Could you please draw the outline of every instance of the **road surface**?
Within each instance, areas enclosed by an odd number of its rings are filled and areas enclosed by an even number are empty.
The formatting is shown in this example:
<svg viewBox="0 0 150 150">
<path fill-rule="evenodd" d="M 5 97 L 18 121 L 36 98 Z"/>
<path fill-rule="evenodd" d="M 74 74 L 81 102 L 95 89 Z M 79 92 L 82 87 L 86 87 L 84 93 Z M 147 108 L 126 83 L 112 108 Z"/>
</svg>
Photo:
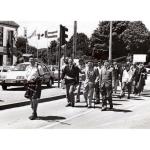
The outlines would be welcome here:
<svg viewBox="0 0 150 150">
<path fill-rule="evenodd" d="M 65 107 L 66 103 L 66 99 L 62 99 L 55 101 L 48 102 L 39 104 L 38 111 L 39 118 L 36 120 L 32 120 L 32 121 L 28 119 L 32 112 L 30 106 L 27 106 L 0 111 L 0 128 L 31 129 L 41 128 L 44 129 L 107 129 L 112 128 L 110 129 L 118 128 L 116 129 L 133 128 L 150 128 L 150 77 L 148 77 L 147 84 L 144 92 L 141 96 L 137 96 L 131 95 L 131 99 L 127 99 L 127 97 L 120 99 L 118 98 L 118 94 L 113 96 L 114 110 L 112 111 L 101 111 L 101 104 L 97 105 L 95 109 L 91 108 L 89 109 L 85 107 L 85 103 L 82 95 L 81 98 L 81 102 L 76 104 L 75 108 L 69 107 Z"/>
</svg>

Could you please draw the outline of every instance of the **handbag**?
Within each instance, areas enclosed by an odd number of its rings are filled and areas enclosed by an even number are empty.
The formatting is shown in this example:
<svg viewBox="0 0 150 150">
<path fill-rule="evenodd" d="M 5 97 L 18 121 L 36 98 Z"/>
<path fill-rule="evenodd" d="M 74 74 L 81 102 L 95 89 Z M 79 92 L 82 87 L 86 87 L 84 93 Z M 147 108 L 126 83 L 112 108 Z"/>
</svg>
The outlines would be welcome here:
<svg viewBox="0 0 150 150">
<path fill-rule="evenodd" d="M 24 95 L 25 98 L 30 98 L 30 89 L 28 87 Z"/>
</svg>

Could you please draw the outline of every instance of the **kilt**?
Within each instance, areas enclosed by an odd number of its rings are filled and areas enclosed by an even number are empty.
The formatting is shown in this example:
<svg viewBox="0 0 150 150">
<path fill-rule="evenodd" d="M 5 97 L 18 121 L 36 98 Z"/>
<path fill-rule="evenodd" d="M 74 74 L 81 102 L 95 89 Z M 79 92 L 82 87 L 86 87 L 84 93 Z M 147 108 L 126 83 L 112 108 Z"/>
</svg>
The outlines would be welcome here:
<svg viewBox="0 0 150 150">
<path fill-rule="evenodd" d="M 28 93 L 29 99 L 36 99 L 41 97 L 41 81 L 35 81 L 37 82 L 28 83 L 27 86 L 27 91 L 26 92 Z"/>
</svg>

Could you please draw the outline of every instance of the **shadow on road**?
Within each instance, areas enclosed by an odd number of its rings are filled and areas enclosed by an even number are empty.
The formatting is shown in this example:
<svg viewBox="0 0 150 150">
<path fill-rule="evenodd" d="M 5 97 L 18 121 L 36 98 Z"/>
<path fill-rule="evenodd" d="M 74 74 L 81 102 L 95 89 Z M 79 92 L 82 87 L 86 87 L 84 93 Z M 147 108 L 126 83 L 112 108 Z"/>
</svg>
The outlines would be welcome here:
<svg viewBox="0 0 150 150">
<path fill-rule="evenodd" d="M 75 105 L 75 108 L 86 108 L 88 106 L 84 105 Z"/>
<path fill-rule="evenodd" d="M 150 95 L 141 95 L 144 97 L 150 97 Z"/>
<path fill-rule="evenodd" d="M 132 98 L 132 100 L 143 100 L 145 99 L 141 98 L 135 97 L 137 98 Z"/>
<path fill-rule="evenodd" d="M 130 110 L 122 109 L 118 109 L 114 108 L 113 110 L 109 110 L 109 111 L 120 112 L 128 113 L 129 112 L 133 112 Z"/>
<path fill-rule="evenodd" d="M 116 99 L 114 100 L 113 98 L 113 101 L 121 101 L 119 102 L 123 101 L 122 102 L 128 101 L 130 100 L 124 99 Z"/>
<path fill-rule="evenodd" d="M 67 119 L 65 117 L 57 116 L 39 116 L 38 119 L 39 120 L 51 121 L 52 119 L 52 121 L 55 120 L 60 120 Z"/>
</svg>

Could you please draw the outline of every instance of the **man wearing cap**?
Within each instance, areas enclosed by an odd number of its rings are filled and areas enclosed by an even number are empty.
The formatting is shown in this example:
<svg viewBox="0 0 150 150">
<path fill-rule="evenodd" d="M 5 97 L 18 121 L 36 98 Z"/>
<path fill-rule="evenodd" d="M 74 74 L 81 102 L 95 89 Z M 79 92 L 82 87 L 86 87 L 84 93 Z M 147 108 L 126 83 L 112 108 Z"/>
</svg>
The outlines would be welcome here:
<svg viewBox="0 0 150 150">
<path fill-rule="evenodd" d="M 65 80 L 66 90 L 66 96 L 68 103 L 65 107 L 70 106 L 74 107 L 74 93 L 76 85 L 79 83 L 79 75 L 80 69 L 78 68 L 79 67 L 73 64 L 73 61 L 70 57 L 68 60 L 68 65 L 65 66 L 62 70 L 62 75 L 61 77 L 62 81 L 63 79 Z"/>
<path fill-rule="evenodd" d="M 102 111 L 108 110 L 107 109 L 107 101 L 109 102 L 110 108 L 111 109 L 113 109 L 112 96 L 112 80 L 113 72 L 112 68 L 110 68 L 109 62 L 106 61 L 104 64 L 104 66 L 102 67 L 100 75 L 99 74 L 100 80 L 100 85 L 102 97 Z"/>
</svg>

